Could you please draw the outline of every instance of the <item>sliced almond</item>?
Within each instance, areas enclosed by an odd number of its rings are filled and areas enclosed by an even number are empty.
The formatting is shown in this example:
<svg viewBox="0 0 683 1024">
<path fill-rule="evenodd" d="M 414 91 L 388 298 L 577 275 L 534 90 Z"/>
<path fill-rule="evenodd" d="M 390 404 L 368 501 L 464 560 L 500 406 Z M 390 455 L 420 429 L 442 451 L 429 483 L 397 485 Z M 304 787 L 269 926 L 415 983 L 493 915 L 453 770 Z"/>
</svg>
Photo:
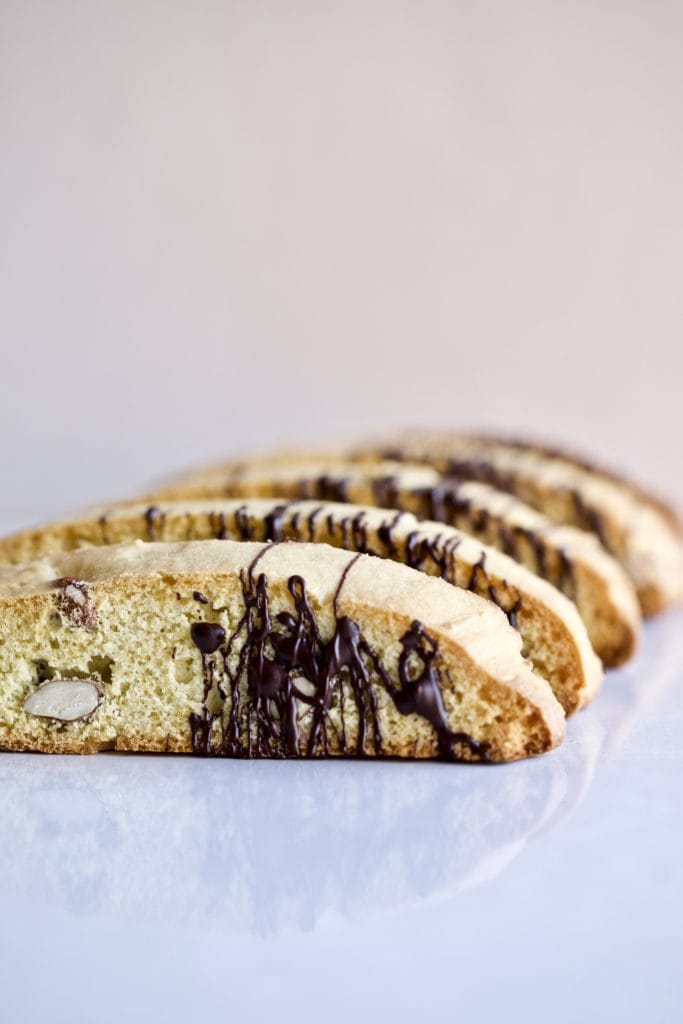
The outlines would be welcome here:
<svg viewBox="0 0 683 1024">
<path fill-rule="evenodd" d="M 26 698 L 23 707 L 26 712 L 32 715 L 64 722 L 82 721 L 90 717 L 97 709 L 103 698 L 98 686 L 92 679 L 58 679 L 48 681 L 42 684 Z"/>
</svg>

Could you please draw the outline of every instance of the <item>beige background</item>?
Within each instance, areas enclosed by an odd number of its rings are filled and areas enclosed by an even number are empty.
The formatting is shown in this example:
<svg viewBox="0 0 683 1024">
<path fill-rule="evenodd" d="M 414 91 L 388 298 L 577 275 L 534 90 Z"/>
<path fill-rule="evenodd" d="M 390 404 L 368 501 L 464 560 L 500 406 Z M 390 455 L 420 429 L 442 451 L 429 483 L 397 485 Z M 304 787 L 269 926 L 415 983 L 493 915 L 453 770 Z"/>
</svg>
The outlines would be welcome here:
<svg viewBox="0 0 683 1024">
<path fill-rule="evenodd" d="M 676 2 L 353 2 L 129 2 L 0 0 L 0 333 L 4 387 L 0 409 L 3 518 L 17 520 L 128 492 L 176 466 L 286 439 L 318 443 L 336 435 L 408 423 L 503 426 L 569 441 L 622 464 L 683 500 L 680 466 L 683 293 L 683 4 Z"/>
</svg>

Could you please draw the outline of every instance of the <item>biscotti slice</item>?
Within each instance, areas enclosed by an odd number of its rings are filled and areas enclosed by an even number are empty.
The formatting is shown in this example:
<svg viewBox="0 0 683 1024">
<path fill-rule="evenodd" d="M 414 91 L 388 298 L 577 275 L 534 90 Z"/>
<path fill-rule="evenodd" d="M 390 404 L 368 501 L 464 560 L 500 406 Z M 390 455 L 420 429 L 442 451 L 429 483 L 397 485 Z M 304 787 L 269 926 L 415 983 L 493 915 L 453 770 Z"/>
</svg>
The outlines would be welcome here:
<svg viewBox="0 0 683 1024">
<path fill-rule="evenodd" d="M 626 662 L 635 651 L 640 631 L 640 613 L 632 584 L 618 562 L 607 553 L 593 535 L 580 529 L 560 526 L 512 496 L 476 482 L 444 479 L 435 469 L 424 465 L 407 465 L 391 461 L 362 464 L 301 458 L 287 462 L 279 459 L 269 463 L 264 460 L 197 472 L 178 479 L 151 497 L 160 501 L 168 495 L 179 498 L 186 489 L 188 497 L 214 498 L 219 496 L 304 498 L 350 502 L 411 511 L 420 518 L 447 523 L 498 549 L 549 581 L 575 602 L 587 628 L 593 648 L 609 668 Z"/>
<path fill-rule="evenodd" d="M 546 751 L 561 741 L 565 715 L 548 685 L 521 655 L 521 638 L 494 604 L 401 564 L 320 545 L 206 541 L 182 544 L 144 543 L 87 549 L 34 563 L 2 574 L 0 598 L 0 747 L 17 750 L 85 752 L 103 749 L 195 752 L 204 755 L 263 757 L 338 755 L 505 761 Z"/>
<path fill-rule="evenodd" d="M 558 523 L 576 526 L 594 532 L 605 548 L 619 560 L 635 585 L 643 612 L 647 617 L 683 600 L 683 542 L 680 525 L 673 510 L 631 483 L 556 450 L 499 439 L 451 434 L 412 433 L 358 451 L 382 458 L 397 458 L 429 464 L 444 474 L 480 481 L 514 494 Z"/>
<path fill-rule="evenodd" d="M 585 455 L 569 449 L 542 443 L 530 438 L 509 437 L 487 434 L 457 435 L 460 437 L 501 444 L 512 449 L 533 451 L 550 458 L 561 460 L 576 468 L 583 469 L 606 479 L 659 511 L 662 515 L 674 528 L 677 533 L 683 535 L 683 524 L 675 508 L 660 495 L 649 491 L 637 482 L 612 468 L 588 459 Z"/>
<path fill-rule="evenodd" d="M 530 658 L 536 671 L 550 682 L 552 690 L 568 714 L 587 704 L 598 691 L 603 672 L 575 606 L 553 586 L 502 553 L 447 525 L 419 521 L 410 513 L 331 502 L 295 501 L 283 503 L 278 499 L 217 500 L 169 502 L 154 506 L 130 505 L 92 510 L 0 540 L 0 559 L 22 562 L 87 545 L 103 545 L 143 539 L 153 541 L 182 541 L 216 538 L 223 539 L 269 541 L 289 540 L 324 543 L 350 550 L 387 557 L 441 578 L 496 603 L 522 636 L 525 654 Z"/>
</svg>

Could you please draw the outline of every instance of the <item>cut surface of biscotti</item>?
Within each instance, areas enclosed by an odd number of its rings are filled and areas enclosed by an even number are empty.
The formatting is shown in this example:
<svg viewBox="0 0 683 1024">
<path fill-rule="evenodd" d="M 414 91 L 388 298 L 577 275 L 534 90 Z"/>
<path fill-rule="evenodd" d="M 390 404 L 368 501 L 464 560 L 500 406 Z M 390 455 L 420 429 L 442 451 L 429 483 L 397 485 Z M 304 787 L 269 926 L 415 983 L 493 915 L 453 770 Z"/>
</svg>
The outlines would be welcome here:
<svg viewBox="0 0 683 1024">
<path fill-rule="evenodd" d="M 674 511 L 663 502 L 630 482 L 556 449 L 497 438 L 464 435 L 413 432 L 388 441 L 361 447 L 357 453 L 429 464 L 443 474 L 476 480 L 514 494 L 558 523 L 575 526 L 595 533 L 605 548 L 620 561 L 635 585 L 644 615 L 651 615 L 683 600 L 683 541 L 680 524 Z"/>
<path fill-rule="evenodd" d="M 162 500 L 167 496 L 205 498 L 224 496 L 304 498 L 367 504 L 409 511 L 423 519 L 447 523 L 504 552 L 556 586 L 577 605 L 596 653 L 609 668 L 623 663 L 633 655 L 640 633 L 641 619 L 634 588 L 622 567 L 588 531 L 560 526 L 515 497 L 478 482 L 447 479 L 431 466 L 384 462 L 365 464 L 301 458 L 289 462 L 278 459 L 270 463 L 262 459 L 251 465 L 246 460 L 237 465 L 196 472 L 175 481 L 152 498 Z"/>
<path fill-rule="evenodd" d="M 561 742 L 565 717 L 550 688 L 521 655 L 521 638 L 494 604 L 399 563 L 321 545 L 208 541 L 180 544 L 144 543 L 87 549 L 3 571 L 0 580 L 0 747 L 17 750 L 88 752 L 103 749 L 193 752 L 197 754 L 259 757 L 349 755 L 504 761 L 543 752 Z"/>
<path fill-rule="evenodd" d="M 567 714 L 587 704 L 598 691 L 603 672 L 575 606 L 553 586 L 497 550 L 452 527 L 439 523 L 418 521 L 411 513 L 331 502 L 266 499 L 210 500 L 162 503 L 156 506 L 130 505 L 89 510 L 38 529 L 0 539 L 0 559 L 22 562 L 84 546 L 123 543 L 138 539 L 169 542 L 206 539 L 265 541 L 290 540 L 323 543 L 353 551 L 387 557 L 448 581 L 496 603 L 523 637 L 523 648 L 538 673 L 547 679 Z"/>
</svg>

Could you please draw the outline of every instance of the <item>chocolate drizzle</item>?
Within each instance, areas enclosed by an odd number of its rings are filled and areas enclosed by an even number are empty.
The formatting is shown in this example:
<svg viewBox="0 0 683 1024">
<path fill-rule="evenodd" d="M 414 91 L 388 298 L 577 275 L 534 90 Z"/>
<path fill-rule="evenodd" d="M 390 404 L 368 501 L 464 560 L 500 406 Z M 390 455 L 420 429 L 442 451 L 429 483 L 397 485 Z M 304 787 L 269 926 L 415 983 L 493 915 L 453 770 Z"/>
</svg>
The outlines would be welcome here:
<svg viewBox="0 0 683 1024">
<path fill-rule="evenodd" d="M 485 744 L 478 743 L 465 733 L 452 731 L 448 725 L 448 720 L 443 701 L 437 666 L 439 648 L 419 621 L 413 621 L 410 628 L 400 640 L 402 649 L 399 659 L 399 677 L 402 688 L 393 694 L 394 701 L 399 711 L 404 714 L 415 713 L 429 721 L 436 730 L 441 756 L 448 759 L 459 759 L 458 748 L 463 747 L 478 759 L 487 760 Z"/>
<path fill-rule="evenodd" d="M 247 541 L 251 539 L 251 521 L 247 506 L 243 505 L 236 509 L 234 515 L 235 528 L 239 539 L 243 541 Z"/>
<path fill-rule="evenodd" d="M 462 480 L 472 480 L 485 483 L 498 489 L 517 496 L 524 501 L 528 501 L 535 507 L 543 507 L 525 492 L 524 483 L 513 470 L 504 471 L 492 461 L 483 457 L 479 458 L 452 458 L 447 461 L 447 472 Z M 593 532 L 608 551 L 612 550 L 603 516 L 597 509 L 587 503 L 578 489 L 572 489 L 568 492 L 571 500 L 570 521 L 580 528 Z M 543 448 L 532 448 L 528 449 L 543 454 Z M 522 451 L 522 445 L 515 445 Z"/>
<path fill-rule="evenodd" d="M 509 493 L 516 493 L 515 473 L 503 471 L 486 458 L 450 458 L 447 463 L 446 473 L 463 480 L 472 480 L 484 483 Z"/>
<path fill-rule="evenodd" d="M 317 477 L 301 480 L 301 497 L 306 498 L 345 503 L 350 502 L 349 489 L 350 480 L 346 477 L 328 474 L 324 474 Z"/>
<path fill-rule="evenodd" d="M 451 484 L 444 496 L 440 487 L 432 489 L 433 514 L 428 517 L 443 522 L 452 521 L 441 510 L 441 502 L 444 498 L 451 511 L 456 510 L 458 482 L 474 481 L 483 483 L 515 496 L 535 507 L 543 507 L 528 495 L 514 470 L 503 470 L 488 457 L 473 457 L 428 458 L 426 462 L 445 474 L 444 481 Z M 603 515 L 595 508 L 588 504 L 578 489 L 571 489 L 569 493 L 571 505 L 568 520 L 580 528 L 593 532 L 608 551 L 614 553 Z M 504 442 L 509 446 L 521 451 L 526 450 L 554 458 L 568 458 L 564 454 L 554 449 L 513 440 Z M 551 580 L 544 562 L 547 548 L 539 543 L 533 531 L 523 531 L 528 541 L 535 549 L 539 574 Z M 560 572 L 552 581 L 562 590 L 562 580 L 569 580 L 571 565 L 565 553 L 560 551 Z M 381 451 L 382 457 L 397 461 L 406 460 L 405 452 L 392 448 Z M 598 472 L 594 466 L 572 456 L 569 460 L 580 468 L 593 472 Z M 458 510 L 467 515 L 473 514 L 468 502 Z M 515 557 L 517 553 L 514 548 L 505 552 Z M 486 524 L 483 520 L 477 526 L 481 529 L 485 529 Z M 486 510 L 480 510 L 479 515 L 486 517 Z M 571 580 L 568 590 L 574 586 Z M 612 475 L 611 480 L 619 480 Z"/>
<path fill-rule="evenodd" d="M 159 507 L 155 506 L 149 506 L 145 513 L 145 519 L 148 541 L 155 541 L 159 539 L 161 531 L 164 525 L 165 515 Z"/>
<path fill-rule="evenodd" d="M 292 575 L 287 584 L 292 609 L 273 613 L 267 575 L 255 571 L 266 547 L 240 576 L 245 612 L 229 639 L 220 625 L 202 621 L 191 626 L 191 637 L 202 656 L 203 707 L 190 718 L 193 752 L 212 756 L 261 757 L 323 756 L 333 752 L 359 757 L 384 754 L 378 708 L 378 693 L 385 690 L 401 714 L 416 714 L 426 719 L 436 731 L 441 756 L 453 760 L 487 760 L 486 747 L 465 734 L 450 731 L 441 691 L 438 645 L 416 620 L 402 638 L 397 673 L 400 685 L 396 685 L 355 620 L 339 612 L 339 595 L 358 557 L 346 564 L 333 601 L 334 630 L 329 640 L 324 640 L 302 576 Z"/>
<path fill-rule="evenodd" d="M 413 531 L 406 537 L 405 553 L 404 557 L 407 565 L 415 569 L 424 570 L 426 565 L 430 560 L 438 567 L 440 577 L 454 582 L 456 578 L 456 552 L 462 542 L 460 537 L 454 537 L 444 541 L 442 533 L 433 538 L 421 537 L 419 531 Z"/>
<path fill-rule="evenodd" d="M 318 517 L 324 511 L 324 506 L 321 505 L 312 510 L 312 511 L 308 516 L 306 522 L 307 522 L 308 540 L 310 542 L 314 541 L 316 534 L 316 525 Z M 292 522 L 294 528 L 294 519 Z"/>
<path fill-rule="evenodd" d="M 598 510 L 588 504 L 584 499 L 578 490 L 574 489 L 570 492 L 574 508 L 577 525 L 581 528 L 595 533 L 601 543 L 609 552 L 611 549 L 604 521 Z"/>
<path fill-rule="evenodd" d="M 407 493 L 419 500 L 422 517 L 457 527 L 478 538 L 484 543 L 493 543 L 507 555 L 524 564 L 531 562 L 535 573 L 551 582 L 571 597 L 575 597 L 575 584 L 572 561 L 563 549 L 552 547 L 542 532 L 514 524 L 509 524 L 500 516 L 493 513 L 485 507 L 478 505 L 464 491 L 467 481 L 445 478 L 438 486 L 415 489 Z M 408 500 L 401 494 L 397 503 L 404 504 Z"/>
<path fill-rule="evenodd" d="M 284 539 L 283 525 L 288 506 L 285 503 L 274 507 L 264 518 L 265 540 L 278 542 Z"/>
<path fill-rule="evenodd" d="M 377 531 L 378 537 L 382 544 L 386 547 L 389 557 L 396 558 L 398 555 L 398 549 L 395 539 L 395 531 L 404 513 L 400 511 L 388 522 L 383 522 L 379 527 Z"/>
<path fill-rule="evenodd" d="M 106 545 L 109 541 L 108 527 L 109 517 L 107 513 L 100 515 L 98 521 L 101 531 L 101 535 L 102 543 Z"/>
<path fill-rule="evenodd" d="M 225 631 L 219 624 L 204 622 L 200 622 L 191 625 L 191 636 L 195 645 L 201 653 L 204 685 L 203 695 L 204 699 L 202 710 L 199 714 L 193 713 L 190 718 L 193 753 L 208 753 L 210 749 L 213 717 L 209 711 L 207 702 L 214 684 L 214 677 L 215 661 L 210 658 L 225 642 L 226 636 Z"/>
<path fill-rule="evenodd" d="M 391 508 L 395 507 L 399 494 L 398 478 L 393 474 L 373 480 L 373 491 L 376 505 L 386 508 Z"/>
<path fill-rule="evenodd" d="M 216 539 L 224 540 L 229 536 L 228 532 L 225 514 L 224 512 L 211 512 L 209 517 L 211 534 Z"/>
<path fill-rule="evenodd" d="M 432 572 L 432 564 L 440 577 L 457 586 L 461 586 L 493 601 L 506 615 L 515 629 L 522 600 L 517 591 L 503 599 L 500 589 L 492 584 L 487 572 L 483 555 L 471 570 L 469 579 L 462 580 L 458 551 L 463 539 L 445 532 L 429 537 L 417 529 L 397 537 L 397 530 L 405 512 L 400 510 L 390 514 L 374 528 L 370 526 L 364 508 L 344 516 L 319 504 L 309 512 L 297 507 L 298 500 L 274 504 L 265 515 L 253 512 L 247 502 L 237 507 L 232 514 L 209 512 L 209 528 L 211 535 L 221 539 L 229 538 L 278 542 L 285 540 L 326 540 L 344 549 L 391 558 L 421 571 Z M 562 550 L 558 550 L 556 562 L 549 570 L 546 541 L 530 531 L 508 526 L 482 508 L 472 508 L 471 501 L 458 492 L 457 485 L 450 480 L 435 488 L 419 489 L 418 494 L 423 514 L 430 518 L 460 525 L 460 519 L 465 516 L 465 527 L 471 534 L 482 533 L 482 541 L 487 541 L 492 530 L 497 531 L 498 542 L 505 552 L 522 561 L 525 542 L 533 557 L 535 570 L 566 590 L 570 589 L 572 578 L 572 564 Z M 410 504 L 401 491 L 394 490 L 394 502 Z M 319 529 L 324 514 L 324 530 Z"/>
</svg>

